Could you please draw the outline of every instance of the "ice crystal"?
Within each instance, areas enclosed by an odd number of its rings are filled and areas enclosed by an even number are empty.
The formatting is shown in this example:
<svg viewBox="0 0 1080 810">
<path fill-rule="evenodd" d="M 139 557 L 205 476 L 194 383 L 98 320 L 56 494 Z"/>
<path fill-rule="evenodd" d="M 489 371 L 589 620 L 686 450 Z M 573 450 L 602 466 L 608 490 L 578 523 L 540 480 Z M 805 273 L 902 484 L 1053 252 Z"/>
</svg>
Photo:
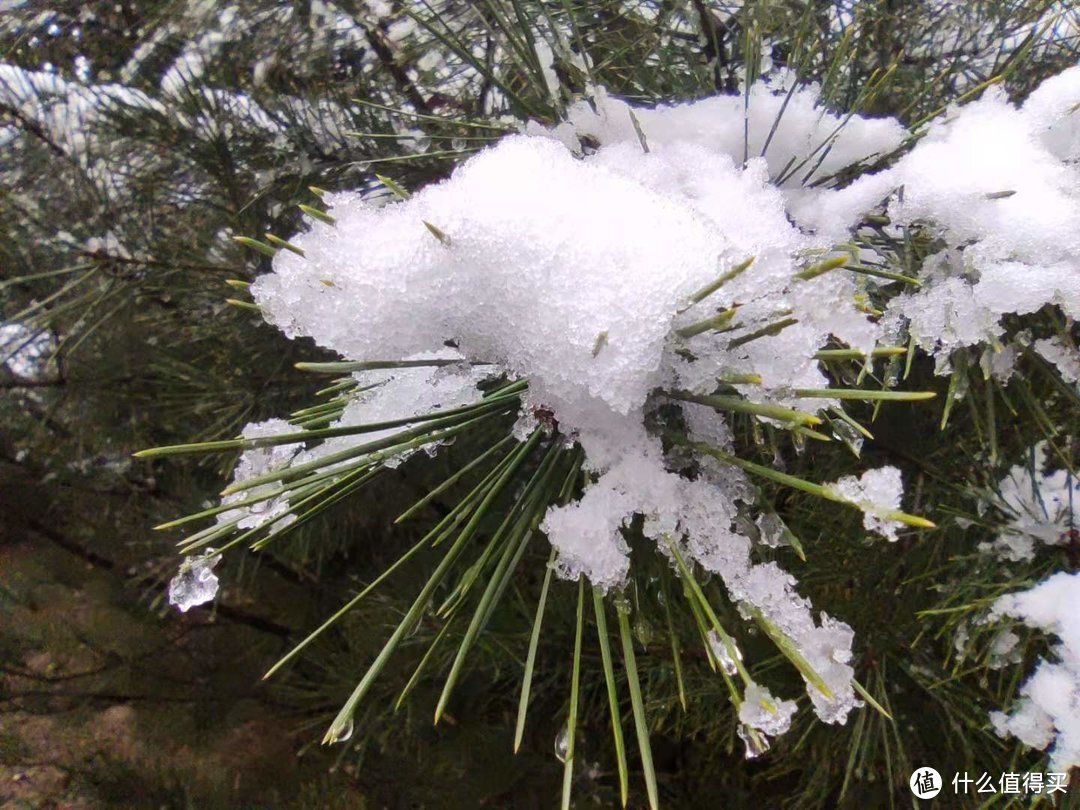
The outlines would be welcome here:
<svg viewBox="0 0 1080 810">
<path fill-rule="evenodd" d="M 739 737 L 743 742 L 745 747 L 745 758 L 749 760 L 754 759 L 770 750 L 771 744 L 767 737 L 744 725 L 737 726 L 737 733 Z"/>
<path fill-rule="evenodd" d="M 185 557 L 176 576 L 170 581 L 168 591 L 168 601 L 182 612 L 212 600 L 218 592 L 219 580 L 212 570 L 223 558 L 215 549 L 208 548 L 201 555 Z"/>
</svg>

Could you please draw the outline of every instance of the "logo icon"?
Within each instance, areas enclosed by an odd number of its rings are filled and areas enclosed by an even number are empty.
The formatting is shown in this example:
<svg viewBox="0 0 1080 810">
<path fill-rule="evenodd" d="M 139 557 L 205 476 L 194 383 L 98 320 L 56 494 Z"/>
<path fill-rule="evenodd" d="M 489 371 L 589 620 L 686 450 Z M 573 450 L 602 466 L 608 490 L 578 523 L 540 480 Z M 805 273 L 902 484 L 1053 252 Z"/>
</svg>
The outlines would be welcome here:
<svg viewBox="0 0 1080 810">
<path fill-rule="evenodd" d="M 941 790 L 943 785 L 942 778 L 938 771 L 929 767 L 920 767 L 914 771 L 909 780 L 910 789 L 915 796 L 921 799 L 927 799 L 935 797 Z"/>
</svg>

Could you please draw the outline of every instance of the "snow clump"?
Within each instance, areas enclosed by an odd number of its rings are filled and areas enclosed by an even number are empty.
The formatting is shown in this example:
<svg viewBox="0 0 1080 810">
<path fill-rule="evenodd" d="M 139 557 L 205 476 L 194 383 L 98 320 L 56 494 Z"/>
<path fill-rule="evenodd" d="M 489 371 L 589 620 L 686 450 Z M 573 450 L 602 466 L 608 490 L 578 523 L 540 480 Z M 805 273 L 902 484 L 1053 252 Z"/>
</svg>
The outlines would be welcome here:
<svg viewBox="0 0 1080 810">
<path fill-rule="evenodd" d="M 1055 771 L 1066 772 L 1080 765 L 1080 574 L 1061 572 L 1051 576 L 1031 589 L 1006 595 L 997 600 L 992 610 L 992 616 L 1012 616 L 1029 625 L 1057 636 L 1058 642 L 1052 647 L 1056 661 L 1040 658 L 1034 671 L 1020 689 L 1020 697 L 1009 714 L 995 712 L 990 715 L 995 729 L 1001 736 L 1013 735 L 1027 745 L 1037 749 L 1050 749 L 1050 765 Z"/>
<path fill-rule="evenodd" d="M 979 551 L 994 553 L 1004 559 L 1016 562 L 1034 560 L 1037 544 L 1056 546 L 1067 543 L 1075 509 L 1080 507 L 1080 480 L 1065 469 L 1046 471 L 1048 466 L 1048 447 L 1046 441 L 1037 443 L 1030 451 L 1030 462 L 1012 467 L 999 483 L 990 500 L 1007 518 L 992 542 L 980 543 Z"/>
</svg>

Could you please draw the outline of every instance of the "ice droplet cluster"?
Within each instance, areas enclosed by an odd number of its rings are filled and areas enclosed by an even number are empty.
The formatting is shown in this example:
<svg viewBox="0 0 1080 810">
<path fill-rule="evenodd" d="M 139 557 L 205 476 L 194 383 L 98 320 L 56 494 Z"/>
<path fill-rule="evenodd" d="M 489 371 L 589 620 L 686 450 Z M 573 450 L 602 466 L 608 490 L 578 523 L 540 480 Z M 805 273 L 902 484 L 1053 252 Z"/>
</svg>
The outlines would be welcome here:
<svg viewBox="0 0 1080 810">
<path fill-rule="evenodd" d="M 784 734 L 790 727 L 791 719 L 797 708 L 794 701 L 780 700 L 774 697 L 767 688 L 753 682 L 747 687 L 739 712 L 739 720 L 745 725 L 755 729 L 767 736 L 778 736 Z"/>
</svg>

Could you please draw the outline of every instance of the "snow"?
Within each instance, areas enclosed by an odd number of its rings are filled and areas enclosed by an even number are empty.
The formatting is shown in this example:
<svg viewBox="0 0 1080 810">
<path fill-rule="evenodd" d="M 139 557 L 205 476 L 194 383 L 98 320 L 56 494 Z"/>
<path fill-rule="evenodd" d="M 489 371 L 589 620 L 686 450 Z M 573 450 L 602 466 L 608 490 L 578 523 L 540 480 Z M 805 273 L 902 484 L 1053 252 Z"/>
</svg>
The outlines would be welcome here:
<svg viewBox="0 0 1080 810">
<path fill-rule="evenodd" d="M 118 150 L 117 145 L 97 136 L 96 128 L 108 112 L 137 109 L 167 114 L 166 108 L 139 91 L 117 84 L 84 85 L 78 82 L 70 82 L 49 71 L 31 71 L 0 61 L 0 102 L 16 111 L 19 116 L 39 127 L 48 140 L 82 170 L 85 177 L 104 189 L 115 191 L 125 186 L 124 173 L 117 171 L 107 157 Z"/>
<path fill-rule="evenodd" d="M 889 466 L 868 470 L 860 476 L 844 476 L 834 483 L 824 485 L 839 499 L 858 506 L 864 512 L 864 527 L 892 541 L 897 540 L 897 531 L 903 524 L 888 518 L 888 513 L 899 510 L 903 489 L 900 470 L 894 467 Z"/>
<path fill-rule="evenodd" d="M 186 44 L 184 49 L 165 73 L 160 82 L 161 88 L 167 95 L 182 96 L 190 85 L 195 85 L 222 48 L 233 38 L 238 38 L 243 32 L 243 27 L 234 25 L 237 21 L 237 9 L 231 5 L 221 10 L 215 23 L 211 23 L 209 19 L 203 19 L 200 32 L 194 40 Z"/>
<path fill-rule="evenodd" d="M 805 176 L 810 180 L 827 177 L 840 169 L 896 149 L 907 133 L 895 119 L 853 116 L 842 126 L 843 118 L 819 106 L 819 88 L 815 85 L 795 86 L 795 76 L 787 70 L 779 72 L 771 81 L 758 81 L 751 86 L 745 131 L 743 95 L 719 95 L 693 103 L 633 109 L 650 149 L 673 144 L 693 144 L 713 153 L 725 154 L 741 166 L 745 156 L 752 158 L 764 156 L 771 180 L 785 179 L 784 185 L 796 186 Z M 591 103 L 579 102 L 568 111 L 568 125 L 579 135 L 591 136 L 603 144 L 638 143 L 628 104 L 599 91 Z M 781 121 L 769 137 L 778 116 Z"/>
<path fill-rule="evenodd" d="M 1029 125 L 1040 141 L 1043 147 L 1059 160 L 1064 162 L 1080 160 L 1080 111 L 1077 107 L 1080 102 L 1080 69 L 1074 68 L 1045 80 L 1025 101 L 1022 108 Z"/>
<path fill-rule="evenodd" d="M 714 460 L 702 461 L 703 475 L 693 482 L 670 470 L 659 441 L 645 431 L 645 416 L 659 387 L 709 395 L 722 375 L 759 375 L 753 399 L 814 411 L 830 401 L 796 397 L 794 389 L 824 387 L 827 381 L 812 354 L 834 337 L 868 352 L 884 335 L 856 304 L 857 284 L 848 273 L 834 272 L 799 281 L 795 273 L 829 255 L 831 244 L 792 225 L 779 176 L 792 157 L 823 175 L 896 148 L 905 134 L 896 122 L 853 118 L 847 123 L 816 107 L 816 88 L 795 88 L 767 151 L 764 142 L 790 87 L 782 84 L 753 88 L 748 157 L 744 167 L 741 100 L 721 97 L 674 107 L 635 111 L 644 137 L 639 138 L 628 105 L 598 92 L 594 108 L 579 103 L 560 126 L 505 138 L 461 165 L 448 180 L 422 189 L 405 201 L 374 203 L 359 193 L 332 194 L 324 199 L 335 224 L 317 223 L 291 239 L 305 254 L 278 253 L 273 273 L 256 280 L 251 292 L 267 319 L 292 337 L 307 336 L 344 357 L 359 360 L 407 357 L 453 341 L 463 357 L 529 384 L 516 435 L 525 436 L 537 406 L 552 410 L 562 432 L 582 444 L 592 480 L 579 501 L 550 508 L 541 525 L 557 553 L 557 572 L 570 579 L 583 575 L 604 590 L 620 587 L 630 574 L 624 529 L 637 516 L 665 554 L 671 543 L 706 569 L 719 574 L 736 604 L 784 633 L 832 693 L 806 685 L 816 712 L 825 722 L 841 722 L 859 702 L 852 691 L 851 628 L 825 615 L 816 621 L 792 578 L 776 565 L 751 562 L 752 543 L 734 525 L 740 505 L 753 506 L 756 492 L 740 471 Z M 880 515 L 900 507 L 899 473 L 887 467 L 840 486 L 840 498 L 864 508 L 868 527 L 888 534 L 896 529 Z M 731 434 L 723 417 L 710 408 L 688 403 L 684 410 L 692 438 L 728 448 Z M 738 314 L 729 332 L 677 333 L 704 318 L 736 305 Z M 693 303 L 694 293 L 752 256 L 751 266 L 701 302 Z M 736 340 L 793 313 L 798 321 L 768 340 Z M 397 416 L 420 395 L 390 396 L 385 402 Z M 586 155 L 580 137 L 598 140 L 600 147 Z"/>
<path fill-rule="evenodd" d="M 40 381 L 49 376 L 50 362 L 56 346 L 54 337 L 50 331 L 15 322 L 0 323 L 0 366 L 22 381 Z"/>
<path fill-rule="evenodd" d="M 797 707 L 794 701 L 776 699 L 767 688 L 754 682 L 747 687 L 739 712 L 739 720 L 745 725 L 755 729 L 768 736 L 778 736 L 784 734 L 790 727 L 791 719 Z"/>
<path fill-rule="evenodd" d="M 579 502 L 550 509 L 542 527 L 559 553 L 557 564 L 560 573 L 571 578 L 584 572 L 596 586 L 607 588 L 620 584 L 629 570 L 625 544 L 619 529 L 634 514 L 644 514 L 643 534 L 658 541 L 659 548 L 667 554 L 669 541 L 681 547 L 680 553 L 698 561 L 705 569 L 720 575 L 731 598 L 749 615 L 757 613 L 787 636 L 831 692 L 830 698 L 808 683 L 806 688 L 818 717 L 828 723 L 843 723 L 849 710 L 859 705 L 851 684 L 853 669 L 848 665 L 854 635 L 849 626 L 823 614 L 819 623 L 814 622 L 810 603 L 795 592 L 795 580 L 774 563 L 752 564 L 750 540 L 734 529 L 738 501 L 750 503 L 750 490 L 742 474 L 725 467 L 712 470 L 712 479 L 689 481 L 664 469 L 657 444 L 641 457 L 627 456 L 589 488 Z"/>
<path fill-rule="evenodd" d="M 1060 337 L 1036 340 L 1032 345 L 1035 351 L 1046 360 L 1056 366 L 1063 381 L 1080 385 L 1080 350 L 1075 346 L 1068 343 Z"/>
<path fill-rule="evenodd" d="M 1053 303 L 1072 319 L 1080 316 L 1080 171 L 1075 163 L 1080 143 L 1080 65 L 1045 81 L 1020 108 L 1012 104 L 1000 88 L 990 88 L 979 100 L 952 109 L 933 122 L 911 151 L 888 170 L 865 174 L 845 188 L 800 191 L 790 194 L 791 209 L 800 225 L 835 240 L 842 240 L 864 215 L 882 206 L 894 225 L 926 225 L 946 246 L 926 264 L 930 274 L 922 289 L 896 297 L 888 306 L 888 317 L 897 323 L 908 322 L 917 345 L 937 356 L 939 373 L 949 372 L 949 355 L 958 348 L 993 340 L 1003 334 L 1002 317 L 1008 313 L 1027 314 Z"/>
<path fill-rule="evenodd" d="M 224 496 L 221 505 L 231 505 L 257 497 L 263 499 L 252 504 L 227 510 L 218 515 L 217 522 L 221 524 L 236 522 L 239 529 L 252 529 L 273 522 L 271 531 L 279 531 L 295 520 L 295 516 L 288 514 L 288 504 L 286 498 L 273 494 L 283 489 L 280 483 L 260 485 L 251 490 Z M 241 454 L 233 474 L 233 483 L 241 483 L 284 468 L 299 454 L 302 445 L 296 443 L 248 449 Z M 248 424 L 241 433 L 244 439 L 253 439 L 295 433 L 297 429 L 283 419 L 272 419 L 264 422 Z"/>
<path fill-rule="evenodd" d="M 333 426 L 339 428 L 375 423 L 451 409 L 472 403 L 480 396 L 476 385 L 488 374 L 483 367 L 454 366 L 422 367 L 360 372 L 355 375 L 360 392 L 355 394 Z M 375 442 L 398 433 L 402 428 L 396 427 L 330 438 L 309 448 L 298 442 L 251 448 L 242 453 L 233 472 L 232 484 L 241 484 L 271 473 L 305 464 L 313 464 L 360 445 Z M 258 485 L 224 496 L 221 505 L 237 507 L 218 513 L 218 525 L 235 523 L 237 528 L 244 530 L 266 526 L 271 534 L 279 532 L 297 520 L 281 482 Z M 299 428 L 281 418 L 247 425 L 241 434 L 244 439 L 270 438 L 298 433 Z M 417 451 L 403 447 L 384 460 L 384 466 L 395 468 Z M 411 358 L 417 360 L 453 357 L 453 352 L 444 351 Z M 347 465 L 347 461 L 336 461 L 319 467 L 324 472 Z"/>
<path fill-rule="evenodd" d="M 1021 638 L 1015 633 L 1006 629 L 998 633 L 988 651 L 987 665 L 993 669 L 1000 669 L 1010 664 L 1019 663 L 1022 658 L 1022 649 L 1018 646 Z"/>
<path fill-rule="evenodd" d="M 121 83 L 86 84 L 68 80 L 48 70 L 32 71 L 0 61 L 0 103 L 17 110 L 18 115 L 66 156 L 78 173 L 78 182 L 89 182 L 105 197 L 122 201 L 129 192 L 128 179 L 135 174 L 175 170 L 171 157 L 138 141 L 122 137 L 113 120 L 119 115 L 145 114 L 170 118 L 194 140 L 209 141 L 222 137 L 258 139 L 283 153 L 300 151 L 289 140 L 302 132 L 304 139 L 314 138 L 327 152 L 336 150 L 354 127 L 354 119 L 340 104 L 325 98 L 306 100 L 282 94 L 272 98 L 273 106 L 263 106 L 252 95 L 239 90 L 218 88 L 196 80 L 225 41 L 217 41 L 216 46 L 184 52 L 163 78 L 162 99 Z M 176 178 L 173 194 L 186 202 L 196 196 L 190 192 L 191 175 Z M 0 127 L 0 144 L 16 138 L 16 127 Z"/>
<path fill-rule="evenodd" d="M 423 189 L 408 201 L 375 209 L 353 195 L 332 195 L 328 201 L 337 226 L 320 225 L 293 240 L 307 256 L 278 256 L 274 274 L 257 280 L 252 293 L 271 320 L 291 335 L 306 334 L 349 357 L 400 357 L 456 340 L 467 357 L 495 363 L 515 374 L 528 374 L 534 402 L 554 409 L 561 424 L 582 432 L 585 442 L 593 431 L 604 432 L 609 413 L 625 415 L 642 407 L 649 391 L 659 383 L 660 360 L 678 301 L 713 277 L 726 242 L 670 200 L 602 167 L 579 161 L 558 144 L 544 139 L 511 137 L 466 163 L 450 181 Z M 423 222 L 433 223 L 450 238 L 449 246 L 432 237 Z M 608 345 L 594 357 L 597 336 L 607 331 Z"/>
<path fill-rule="evenodd" d="M 995 553 L 1006 560 L 1019 561 L 1034 559 L 1037 544 L 1048 545 L 1061 545 L 1067 541 L 1075 507 L 1080 506 L 1080 480 L 1064 469 L 1047 470 L 1049 449 L 1046 442 L 1040 442 L 1030 449 L 1028 463 L 1013 466 L 997 485 L 996 492 L 991 494 L 990 502 L 1007 517 L 993 542 L 980 544 L 980 550 Z"/>
<path fill-rule="evenodd" d="M 1039 660 L 1034 671 L 1020 688 L 1020 697 L 1009 714 L 994 712 L 990 717 L 996 731 L 1002 736 L 1013 735 L 1032 748 L 1049 749 L 1051 769 L 1064 773 L 1080 764 L 1080 574 L 1062 572 L 1053 575 L 1030 589 L 1006 595 L 998 599 L 992 610 L 993 617 L 1011 616 L 1054 635 L 1058 640 L 1052 647 L 1055 662 L 1045 658 Z"/>
<path fill-rule="evenodd" d="M 993 603 L 987 621 L 1009 617 L 1058 637 L 1051 649 L 1053 658 L 1041 658 L 1023 685 L 1010 713 L 995 711 L 990 714 L 991 723 L 1000 736 L 1013 735 L 1030 747 L 1049 750 L 1052 769 L 1064 772 L 1080 764 L 1080 573 L 1055 573 L 1030 588 L 1001 596 Z M 1065 469 L 1051 469 L 1048 443 L 1042 441 L 1030 449 L 1028 462 L 1011 468 L 988 499 L 990 504 L 1006 516 L 993 542 L 980 544 L 979 549 L 1013 562 L 1034 560 L 1038 545 L 1060 545 L 1070 541 L 1075 505 L 1080 502 L 1080 482 Z M 1019 636 L 1006 627 L 999 632 L 989 650 L 989 665 L 996 668 L 1020 661 Z"/>
</svg>

